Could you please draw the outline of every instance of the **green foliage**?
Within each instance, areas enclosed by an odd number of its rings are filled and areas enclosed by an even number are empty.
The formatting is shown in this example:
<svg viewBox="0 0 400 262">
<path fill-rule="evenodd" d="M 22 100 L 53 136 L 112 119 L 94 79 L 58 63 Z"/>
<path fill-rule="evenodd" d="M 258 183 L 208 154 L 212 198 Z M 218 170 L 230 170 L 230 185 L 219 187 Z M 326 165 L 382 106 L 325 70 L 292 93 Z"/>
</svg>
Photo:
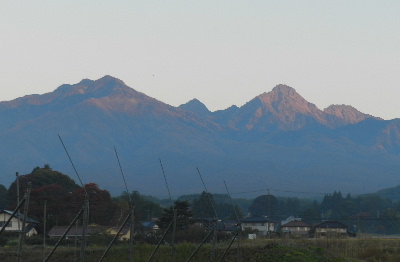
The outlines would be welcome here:
<svg viewBox="0 0 400 262">
<path fill-rule="evenodd" d="M 240 212 L 247 211 L 252 202 L 252 200 L 240 198 L 230 198 L 229 195 L 225 194 L 212 194 L 214 200 L 217 206 L 218 206 L 217 211 L 221 208 L 219 205 L 223 206 L 227 204 L 232 205 L 232 204 L 238 207 L 238 209 L 242 211 Z M 182 201 L 186 200 L 193 205 L 193 202 L 199 199 L 201 195 L 202 194 L 188 194 L 190 195 L 184 195 L 180 196 L 177 200 Z"/>
<path fill-rule="evenodd" d="M 33 218 L 39 221 L 43 220 L 43 216 L 44 202 L 47 201 L 48 224 L 49 228 L 55 224 L 62 224 L 65 219 L 69 218 L 67 198 L 71 192 L 80 187 L 70 177 L 57 171 L 51 169 L 50 165 L 46 164 L 43 168 L 35 167 L 30 174 L 23 175 L 19 176 L 20 192 L 21 198 L 27 188 L 28 183 L 31 183 L 32 187 L 30 199 L 29 217 Z M 7 192 L 7 197 L 8 203 L 7 208 L 13 210 L 17 204 L 17 184 L 15 180 L 10 186 Z"/>
<path fill-rule="evenodd" d="M 14 246 L 18 246 L 19 242 L 19 240 L 17 239 L 11 239 L 13 240 L 9 240 L 7 243 L 7 246 L 11 246 L 10 247 Z"/>
<path fill-rule="evenodd" d="M 7 241 L 8 241 L 6 237 L 2 236 L 0 236 L 0 247 L 2 247 L 6 245 Z"/>
<path fill-rule="evenodd" d="M 43 237 L 41 236 L 33 236 L 25 238 L 25 244 L 28 245 L 43 245 Z M 49 244 L 48 242 L 47 244 Z"/>
<path fill-rule="evenodd" d="M 105 246 L 109 244 L 113 238 L 110 234 L 105 231 L 103 232 L 101 232 L 88 236 L 87 241 L 88 245 Z"/>
<path fill-rule="evenodd" d="M 46 191 L 46 186 L 57 185 L 59 186 L 57 190 L 51 193 L 55 193 L 57 195 L 48 195 L 49 199 L 56 197 L 63 196 L 73 191 L 80 187 L 69 176 L 53 170 L 49 166 L 42 168 L 37 167 L 29 174 L 19 176 L 20 192 L 24 192 L 26 190 L 28 183 L 31 183 L 32 189 L 32 195 L 34 195 L 35 191 Z M 9 201 L 15 205 L 17 197 L 17 184 L 15 180 L 10 186 L 7 193 L 7 197 Z"/>
<path fill-rule="evenodd" d="M 277 245 L 279 244 L 269 243 L 264 248 L 264 252 L 260 252 L 256 254 L 257 258 L 255 261 L 272 262 L 280 261 L 281 262 L 327 262 L 342 261 L 335 258 L 331 258 L 327 257 L 321 249 L 310 247 L 306 248 L 291 246 Z"/>
<path fill-rule="evenodd" d="M 321 220 L 320 212 L 319 209 L 318 205 L 316 201 L 314 201 L 313 204 L 305 208 L 304 211 L 300 212 L 300 216 L 302 217 L 303 221 L 308 223 L 312 225 L 313 224 L 319 223 Z"/>
<path fill-rule="evenodd" d="M 384 198 L 392 200 L 396 200 L 396 201 L 400 200 L 400 185 L 397 185 L 397 186 L 385 189 L 379 190 L 376 194 L 383 198 Z"/>
<path fill-rule="evenodd" d="M 203 191 L 199 198 L 199 199 L 193 201 L 192 208 L 192 210 L 194 217 L 199 218 L 214 218 L 216 215 L 214 209 L 216 205 L 212 194 Z"/>
<path fill-rule="evenodd" d="M 5 207 L 7 203 L 7 191 L 6 187 L 0 184 L 0 210 L 5 208 Z"/>
<path fill-rule="evenodd" d="M 175 201 L 174 206 L 174 208 L 176 212 L 176 225 L 178 230 L 181 230 L 186 228 L 195 221 L 192 220 L 193 215 L 190 209 L 190 205 L 188 201 Z M 159 227 L 163 229 L 167 228 L 169 224 L 173 221 L 174 213 L 172 206 L 170 208 L 166 209 L 164 209 L 164 213 L 163 214 L 160 218 L 158 222 Z"/>
<path fill-rule="evenodd" d="M 137 191 L 135 191 L 131 193 L 130 197 L 134 204 L 135 208 L 135 215 L 138 221 L 148 221 L 152 219 L 153 217 L 157 217 L 161 216 L 163 209 L 160 205 L 151 201 L 146 198 L 148 197 L 144 197 Z M 128 204 L 129 200 L 129 195 L 125 192 L 124 192 L 119 196 L 112 199 L 121 206 L 122 203 Z M 128 206 L 126 206 L 125 209 L 128 209 Z"/>
<path fill-rule="evenodd" d="M 240 220 L 243 216 L 243 205 L 246 211 L 251 201 L 244 199 L 232 199 L 226 194 L 212 194 L 213 203 L 214 203 L 219 219 L 228 220 L 237 220 L 236 212 Z M 178 198 L 179 201 L 187 201 L 192 204 L 194 211 L 195 217 L 200 217 L 200 215 L 212 215 L 210 217 L 215 217 L 213 209 L 207 211 L 207 214 L 201 214 L 198 209 L 200 204 L 201 205 L 209 206 L 206 208 L 210 208 L 208 197 L 204 197 L 205 191 L 203 194 L 199 194 L 183 195 Z M 199 203 L 200 197 L 203 203 Z"/>
<path fill-rule="evenodd" d="M 276 197 L 272 195 L 263 195 L 258 197 L 257 197 L 249 208 L 249 210 L 253 216 L 267 216 L 270 218 L 274 218 L 276 213 L 278 209 L 278 201 Z"/>
</svg>

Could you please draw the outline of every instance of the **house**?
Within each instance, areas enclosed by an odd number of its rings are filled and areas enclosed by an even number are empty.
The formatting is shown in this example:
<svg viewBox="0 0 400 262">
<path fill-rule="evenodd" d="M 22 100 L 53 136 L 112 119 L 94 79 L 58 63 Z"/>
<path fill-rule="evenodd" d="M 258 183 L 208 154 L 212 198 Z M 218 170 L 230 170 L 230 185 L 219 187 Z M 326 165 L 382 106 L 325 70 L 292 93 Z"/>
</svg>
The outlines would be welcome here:
<svg viewBox="0 0 400 262">
<path fill-rule="evenodd" d="M 260 235 L 267 235 L 269 231 L 270 232 L 271 232 L 275 231 L 277 226 L 276 222 L 261 216 L 254 216 L 250 217 L 247 217 L 242 220 L 241 221 L 242 228 L 251 228 L 252 230 L 256 230 L 258 231 Z"/>
<path fill-rule="evenodd" d="M 315 226 L 315 235 L 318 236 L 336 235 L 340 235 L 344 236 L 347 235 L 347 230 L 348 226 L 344 225 L 344 224 L 337 221 L 325 221 Z"/>
<path fill-rule="evenodd" d="M 295 235 L 308 236 L 309 232 L 312 226 L 304 222 L 296 220 L 285 223 L 281 227 L 281 229 L 283 233 L 288 233 L 292 235 Z"/>
<path fill-rule="evenodd" d="M 199 218 L 193 225 L 193 227 L 201 228 L 208 231 L 212 230 L 215 226 L 215 221 L 217 224 L 217 228 L 218 232 L 234 232 L 240 230 L 240 225 L 236 222 L 230 221 L 226 221 L 216 220 L 213 218 Z"/>
<path fill-rule="evenodd" d="M 130 239 L 130 226 L 124 226 L 120 232 L 118 238 L 118 240 L 122 241 L 126 241 Z M 117 234 L 120 228 L 113 227 L 113 228 L 108 229 L 107 232 L 108 233 L 112 236 L 115 237 Z"/>
<path fill-rule="evenodd" d="M 225 222 L 221 222 L 223 226 L 223 231 L 226 232 L 236 232 L 241 230 L 241 224 L 236 221 L 223 221 Z"/>
<path fill-rule="evenodd" d="M 159 226 L 157 225 L 155 221 L 145 221 L 141 223 L 144 229 L 145 228 L 146 230 L 155 231 L 159 230 Z"/>
<path fill-rule="evenodd" d="M 16 213 L 15 215 L 8 224 L 5 229 L 5 232 L 11 232 L 18 233 L 22 230 L 22 226 L 24 217 L 24 215 L 20 213 Z M 28 217 L 27 216 L 25 226 L 25 230 L 26 236 L 31 236 L 39 234 L 35 228 L 40 222 L 37 221 Z M 11 216 L 13 212 L 13 211 L 6 210 L 2 210 L 0 213 L 0 228 L 2 228 L 6 223 Z"/>
<path fill-rule="evenodd" d="M 59 238 L 64 235 L 68 228 L 68 226 L 56 226 L 52 227 L 48 234 L 49 238 Z M 82 235 L 83 230 L 82 226 L 73 226 L 69 231 L 66 236 L 66 239 L 78 237 L 79 239 Z M 106 231 L 106 227 L 96 226 L 88 226 L 86 229 L 86 236 L 88 236 Z"/>
<path fill-rule="evenodd" d="M 193 223 L 193 227 L 202 228 L 208 231 L 214 229 L 215 225 L 216 220 L 217 222 L 218 228 L 219 230 L 222 229 L 220 225 L 220 221 L 217 220 L 213 218 L 198 218 L 194 224 Z"/>
<path fill-rule="evenodd" d="M 302 219 L 302 218 L 291 216 L 290 216 L 284 220 L 281 221 L 281 225 L 283 225 L 292 221 L 301 221 Z"/>
</svg>

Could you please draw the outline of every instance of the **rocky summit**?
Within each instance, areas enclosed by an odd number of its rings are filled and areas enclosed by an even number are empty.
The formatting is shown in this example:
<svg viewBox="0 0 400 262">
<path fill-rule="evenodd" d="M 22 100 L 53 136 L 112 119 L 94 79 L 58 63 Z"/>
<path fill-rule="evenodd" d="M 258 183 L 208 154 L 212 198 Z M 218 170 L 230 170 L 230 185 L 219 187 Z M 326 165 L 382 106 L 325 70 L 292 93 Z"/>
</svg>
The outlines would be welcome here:
<svg viewBox="0 0 400 262">
<path fill-rule="evenodd" d="M 29 95 L 10 101 L 0 102 L 0 157 L 2 164 L 0 183 L 7 185 L 13 181 L 15 172 L 28 173 L 36 166 L 48 163 L 55 169 L 77 179 L 59 139 L 60 135 L 85 183 L 93 182 L 116 193 L 123 191 L 123 182 L 120 176 L 114 146 L 117 150 L 130 188 L 146 194 L 167 195 L 159 163 L 161 158 L 173 194 L 196 193 L 204 190 L 195 168 L 201 171 L 210 191 L 217 193 L 224 192 L 223 180 L 227 182 L 233 192 L 249 192 L 268 188 L 283 191 L 306 192 L 331 192 L 338 190 L 356 193 L 370 192 L 399 184 L 398 173 L 400 166 L 400 119 L 388 121 L 363 113 L 348 105 L 333 105 L 323 110 L 306 100 L 291 87 L 279 84 L 269 92 L 261 94 L 240 107 L 235 106 L 213 112 L 209 111 L 205 105 L 196 99 L 177 107 L 173 107 L 126 86 L 123 81 L 109 76 L 95 80 L 85 79 L 74 85 L 64 84 L 50 93 L 39 95 Z"/>
</svg>

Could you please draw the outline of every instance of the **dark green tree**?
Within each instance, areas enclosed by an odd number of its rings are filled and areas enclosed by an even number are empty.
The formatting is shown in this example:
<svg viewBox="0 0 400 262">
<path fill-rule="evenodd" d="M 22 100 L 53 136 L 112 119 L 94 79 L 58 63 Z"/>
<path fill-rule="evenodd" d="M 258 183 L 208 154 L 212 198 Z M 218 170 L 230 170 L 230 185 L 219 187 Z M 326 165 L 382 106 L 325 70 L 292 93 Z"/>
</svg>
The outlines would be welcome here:
<svg viewBox="0 0 400 262">
<path fill-rule="evenodd" d="M 302 212 L 301 211 L 300 215 L 305 223 L 313 224 L 317 223 L 321 221 L 321 217 L 317 202 L 314 200 L 313 204 L 307 208 Z"/>
<path fill-rule="evenodd" d="M 218 203 L 217 202 L 216 207 L 218 213 L 219 219 L 226 219 L 233 220 L 237 220 L 236 213 L 240 221 L 241 218 L 243 218 L 243 213 L 240 207 L 236 205 L 234 205 L 227 203 Z"/>
<path fill-rule="evenodd" d="M 150 220 L 154 217 L 158 217 L 162 215 L 163 209 L 160 205 L 152 201 L 148 200 L 144 197 L 137 191 L 133 191 L 130 195 L 130 197 L 134 204 L 136 221 L 143 221 Z M 127 192 L 123 192 L 120 196 L 114 198 L 114 201 L 117 203 L 121 210 L 129 210 L 129 197 Z"/>
<path fill-rule="evenodd" d="M 199 218 L 214 218 L 216 215 L 214 210 L 215 204 L 212 194 L 203 191 L 199 198 L 198 199 L 193 201 L 192 210 L 194 217 Z"/>
<path fill-rule="evenodd" d="M 278 201 L 276 197 L 272 195 L 264 195 L 257 197 L 249 208 L 250 213 L 255 216 L 267 216 L 270 218 L 274 218 L 278 209 Z"/>
<path fill-rule="evenodd" d="M 68 216 L 68 203 L 67 199 L 73 191 L 80 187 L 69 176 L 53 170 L 48 166 L 46 164 L 44 168 L 35 167 L 30 174 L 23 175 L 19 176 L 20 190 L 20 196 L 22 197 L 27 188 L 28 183 L 31 183 L 32 187 L 30 201 L 29 216 L 40 221 L 43 219 L 43 214 L 44 202 L 47 201 L 47 210 L 49 227 L 54 224 L 60 224 L 60 221 L 65 220 Z M 15 180 L 10 186 L 7 192 L 7 207 L 12 210 L 17 206 L 17 184 Z"/>
<path fill-rule="evenodd" d="M 0 184 L 0 210 L 5 208 L 4 207 L 6 206 L 7 200 L 7 191 L 6 187 Z"/>
<path fill-rule="evenodd" d="M 59 195 L 64 195 L 75 190 L 80 187 L 67 175 L 60 173 L 62 172 L 55 171 L 50 168 L 43 168 L 35 167 L 31 173 L 29 174 L 19 176 L 20 191 L 20 195 L 22 196 L 27 187 L 28 183 L 30 182 L 32 186 L 32 192 L 44 186 L 55 185 L 61 186 L 60 190 L 55 192 Z M 8 208 L 14 208 L 17 204 L 17 184 L 15 180 L 10 186 L 7 193 L 7 197 L 10 205 L 12 205 Z"/>
<path fill-rule="evenodd" d="M 175 212 L 176 210 L 177 219 L 176 221 L 177 229 L 181 230 L 187 228 L 188 226 L 189 225 L 193 223 L 193 215 L 191 210 L 190 209 L 190 205 L 188 201 L 175 201 L 174 206 Z M 168 227 L 169 224 L 173 221 L 174 213 L 172 206 L 170 208 L 164 209 L 164 212 L 160 219 L 158 223 L 159 227 L 164 229 Z"/>
</svg>

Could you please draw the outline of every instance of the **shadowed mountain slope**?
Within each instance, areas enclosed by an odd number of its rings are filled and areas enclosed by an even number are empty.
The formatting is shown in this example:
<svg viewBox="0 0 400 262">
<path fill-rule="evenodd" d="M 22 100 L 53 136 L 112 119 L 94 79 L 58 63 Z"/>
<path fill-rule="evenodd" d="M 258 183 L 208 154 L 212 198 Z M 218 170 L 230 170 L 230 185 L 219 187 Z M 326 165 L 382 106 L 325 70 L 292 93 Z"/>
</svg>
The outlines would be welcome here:
<svg viewBox="0 0 400 262">
<path fill-rule="evenodd" d="M 0 102 L 0 158 L 2 162 L 1 178 L 3 184 L 12 183 L 14 172 L 27 173 L 36 166 L 48 163 L 55 169 L 67 174 L 76 179 L 67 157 L 57 135 L 62 137 L 76 166 L 83 178 L 84 183 L 94 182 L 118 194 L 124 189 L 113 147 L 117 148 L 130 188 L 147 194 L 166 195 L 159 160 L 161 158 L 174 194 L 201 192 L 202 186 L 195 167 L 200 167 L 211 192 L 224 192 L 222 181 L 227 181 L 234 192 L 273 188 L 290 191 L 316 191 L 331 192 L 335 190 L 350 191 L 355 193 L 376 190 L 398 183 L 397 172 L 400 167 L 400 120 L 384 121 L 362 113 L 349 106 L 332 106 L 323 111 L 305 100 L 291 87 L 279 85 L 270 92 L 258 96 L 241 107 L 233 106 L 227 109 L 211 112 L 199 100 L 193 100 L 179 107 L 173 107 L 128 87 L 121 80 L 108 76 L 94 81 L 86 79 L 75 85 L 62 85 L 53 92 L 41 95 L 30 95 L 10 101 Z"/>
</svg>

